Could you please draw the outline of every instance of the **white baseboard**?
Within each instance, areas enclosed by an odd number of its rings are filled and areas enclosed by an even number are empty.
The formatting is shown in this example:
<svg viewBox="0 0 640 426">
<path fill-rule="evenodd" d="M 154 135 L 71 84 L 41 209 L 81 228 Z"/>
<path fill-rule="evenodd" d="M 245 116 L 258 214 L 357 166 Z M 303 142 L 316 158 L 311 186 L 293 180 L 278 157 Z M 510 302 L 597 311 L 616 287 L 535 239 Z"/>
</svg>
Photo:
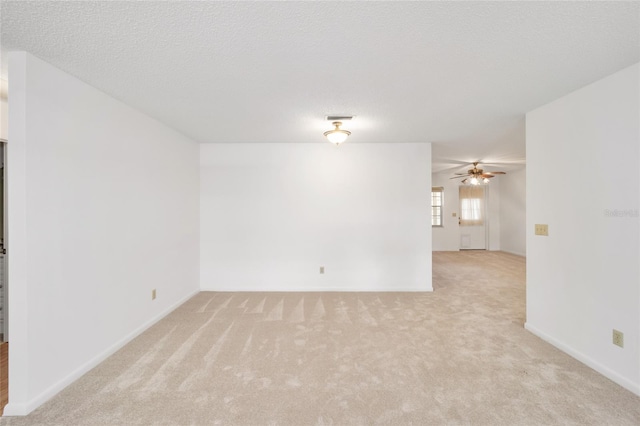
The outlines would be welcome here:
<svg viewBox="0 0 640 426">
<path fill-rule="evenodd" d="M 417 288 L 413 287 L 409 288 L 376 288 L 370 289 L 358 287 L 359 288 L 331 287 L 318 287 L 280 288 L 276 289 L 272 288 L 267 289 L 263 288 L 254 288 L 250 287 L 238 289 L 238 288 L 217 287 L 207 286 L 200 289 L 201 291 L 224 292 L 271 292 L 275 293 L 280 292 L 362 292 L 432 292 L 434 288 Z"/>
<path fill-rule="evenodd" d="M 525 323 L 525 328 L 533 334 L 564 352 L 616 383 L 633 393 L 640 396 L 640 383 L 635 383 L 627 378 L 618 374 L 609 368 L 597 362 L 588 356 L 579 351 L 578 351 L 554 338 L 538 329 L 534 326 L 528 323 Z"/>
<path fill-rule="evenodd" d="M 174 310 L 196 294 L 200 292 L 199 289 L 190 293 L 158 314 L 105 350 L 89 361 L 79 367 L 67 376 L 48 388 L 39 395 L 26 403 L 13 403 L 9 402 L 4 408 L 3 417 L 14 416 L 26 416 L 41 405 L 110 356 Z"/>
<path fill-rule="evenodd" d="M 2 417 L 20 416 L 24 416 L 30 413 L 33 409 L 29 409 L 27 404 L 9 403 L 5 406 Z"/>
</svg>

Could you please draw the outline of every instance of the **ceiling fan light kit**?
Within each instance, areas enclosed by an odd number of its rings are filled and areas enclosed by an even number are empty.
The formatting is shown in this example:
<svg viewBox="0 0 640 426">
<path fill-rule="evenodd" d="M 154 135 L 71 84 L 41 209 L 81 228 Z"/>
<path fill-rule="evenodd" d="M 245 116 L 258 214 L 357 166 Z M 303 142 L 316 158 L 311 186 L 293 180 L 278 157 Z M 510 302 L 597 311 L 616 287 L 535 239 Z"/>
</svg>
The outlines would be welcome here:
<svg viewBox="0 0 640 426">
<path fill-rule="evenodd" d="M 507 174 L 502 171 L 489 172 L 485 172 L 484 170 L 477 167 L 480 162 L 473 162 L 473 168 L 468 170 L 466 173 L 456 173 L 457 176 L 453 177 L 449 179 L 453 179 L 464 178 L 461 182 L 463 184 L 478 185 L 483 184 L 487 184 L 491 181 L 489 179 L 501 174 Z"/>
</svg>

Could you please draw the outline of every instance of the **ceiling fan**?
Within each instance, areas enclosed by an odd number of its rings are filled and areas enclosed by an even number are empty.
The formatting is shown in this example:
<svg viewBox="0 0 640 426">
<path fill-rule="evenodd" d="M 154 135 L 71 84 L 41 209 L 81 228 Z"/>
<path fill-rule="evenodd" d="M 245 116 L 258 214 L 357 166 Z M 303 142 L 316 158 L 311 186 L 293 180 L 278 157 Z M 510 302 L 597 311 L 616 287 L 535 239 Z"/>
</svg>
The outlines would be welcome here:
<svg viewBox="0 0 640 426">
<path fill-rule="evenodd" d="M 454 173 L 459 176 L 455 176 L 449 179 L 455 179 L 462 178 L 461 183 L 466 184 L 467 182 L 473 185 L 478 185 L 482 183 L 489 183 L 489 179 L 495 177 L 496 175 L 507 174 L 502 171 L 486 172 L 482 169 L 477 167 L 480 162 L 473 162 L 473 168 L 464 173 Z"/>
</svg>

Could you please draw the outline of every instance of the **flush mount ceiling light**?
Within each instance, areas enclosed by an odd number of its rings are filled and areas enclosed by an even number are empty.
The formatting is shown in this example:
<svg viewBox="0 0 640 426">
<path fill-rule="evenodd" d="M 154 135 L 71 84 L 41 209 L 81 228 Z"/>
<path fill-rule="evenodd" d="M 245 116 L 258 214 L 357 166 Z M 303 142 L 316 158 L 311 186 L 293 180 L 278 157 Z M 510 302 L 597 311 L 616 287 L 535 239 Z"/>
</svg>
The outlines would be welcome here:
<svg viewBox="0 0 640 426">
<path fill-rule="evenodd" d="M 337 146 L 344 142 L 348 137 L 351 133 L 350 131 L 344 130 L 340 128 L 342 121 L 333 121 L 332 124 L 335 128 L 331 130 L 324 132 L 324 136 L 328 139 L 328 141 L 336 145 Z M 354 118 L 350 116 L 348 117 L 340 117 L 340 119 L 345 119 L 349 120 Z M 334 117 L 328 116 L 327 119 L 335 119 L 339 117 Z"/>
</svg>

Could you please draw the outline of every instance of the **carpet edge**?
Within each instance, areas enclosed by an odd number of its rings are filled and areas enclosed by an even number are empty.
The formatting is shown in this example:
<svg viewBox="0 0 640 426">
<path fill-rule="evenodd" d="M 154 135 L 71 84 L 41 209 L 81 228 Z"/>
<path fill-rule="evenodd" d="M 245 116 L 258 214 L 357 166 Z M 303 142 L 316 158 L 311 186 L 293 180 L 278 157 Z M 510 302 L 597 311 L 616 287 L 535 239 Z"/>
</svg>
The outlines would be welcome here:
<svg viewBox="0 0 640 426">
<path fill-rule="evenodd" d="M 5 407 L 2 417 L 25 416 L 29 414 L 41 405 L 105 360 L 156 323 L 172 312 L 178 307 L 200 292 L 200 288 L 188 293 L 188 294 L 153 317 L 93 358 L 73 371 L 68 375 L 51 386 L 37 396 L 25 403 L 13 403 L 9 402 Z"/>
<path fill-rule="evenodd" d="M 640 396 L 640 383 L 635 383 L 631 380 L 617 373 L 605 366 L 553 337 L 549 335 L 527 322 L 526 321 L 524 326 L 526 330 L 567 354 L 619 385 L 638 396 Z"/>
</svg>

